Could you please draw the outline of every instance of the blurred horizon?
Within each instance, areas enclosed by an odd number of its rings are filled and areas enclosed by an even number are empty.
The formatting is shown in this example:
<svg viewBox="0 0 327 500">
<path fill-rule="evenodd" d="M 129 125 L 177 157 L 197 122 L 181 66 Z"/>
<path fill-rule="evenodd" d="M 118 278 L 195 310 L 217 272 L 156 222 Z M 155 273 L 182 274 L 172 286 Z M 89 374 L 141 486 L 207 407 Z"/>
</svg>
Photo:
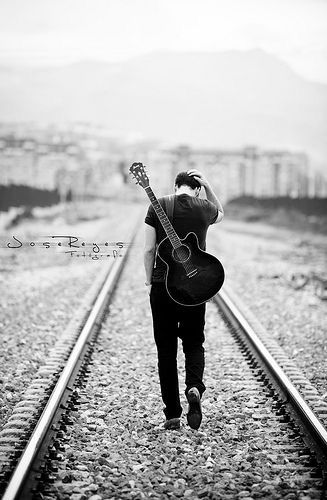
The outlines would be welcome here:
<svg viewBox="0 0 327 500">
<path fill-rule="evenodd" d="M 127 63 L 154 56 L 165 54 L 171 54 L 172 56 L 189 55 L 206 55 L 211 56 L 237 53 L 246 55 L 248 53 L 262 53 L 272 57 L 289 68 L 289 70 L 305 81 L 323 86 L 327 86 L 327 77 L 320 80 L 312 78 L 281 57 L 270 51 L 257 47 L 252 48 L 238 49 L 204 50 L 199 50 L 155 49 L 117 59 L 110 60 L 99 57 L 84 57 L 65 60 L 53 60 L 45 59 L 44 61 L 34 60 L 2 60 L 0 57 L 0 68 L 5 68 L 17 70 L 26 70 L 30 69 L 45 70 L 54 70 L 62 68 L 72 67 L 84 64 L 104 65 L 119 66 L 120 64 Z M 327 68 L 327 59 L 326 66 Z"/>
<path fill-rule="evenodd" d="M 240 148 L 251 145 L 266 149 L 280 149 L 309 154 L 311 166 L 321 171 L 325 170 L 327 157 L 327 144 L 325 140 L 327 129 L 327 86 L 306 80 L 291 69 L 288 64 L 259 48 L 246 51 L 233 50 L 217 52 L 185 52 L 161 51 L 114 63 L 95 61 L 87 61 L 52 67 L 0 68 L 1 85 L 0 102 L 2 122 L 72 123 L 83 122 L 102 125 L 108 129 L 111 135 L 125 139 L 155 141 L 172 145 L 184 144 L 199 148 Z"/>
<path fill-rule="evenodd" d="M 227 200 L 241 195 L 307 197 L 325 197 L 327 192 L 327 2 L 320 0 L 155 0 L 32 0 L 1 0 L 0 6 L 0 163 L 3 191 L 13 197 L 30 197 L 33 189 L 50 190 L 57 199 L 83 198 L 104 191 L 109 173 L 120 187 L 126 184 L 126 170 L 129 162 L 141 159 L 151 165 L 156 179 L 170 180 L 177 168 L 202 168 L 209 173 Z M 18 184 L 24 185 L 24 194 L 15 190 Z"/>
<path fill-rule="evenodd" d="M 18 69 L 54 69 L 62 67 L 74 66 L 86 63 L 98 64 L 117 65 L 122 63 L 162 54 L 183 55 L 207 55 L 239 53 L 244 54 L 253 52 L 264 53 L 277 59 L 286 66 L 299 77 L 309 82 L 319 84 L 323 86 L 327 85 L 327 76 L 320 79 L 312 77 L 309 73 L 304 72 L 279 55 L 273 52 L 257 46 L 249 48 L 230 48 L 214 50 L 206 50 L 168 49 L 162 48 L 150 50 L 131 55 L 117 59 L 109 59 L 93 56 L 83 56 L 79 58 L 69 58 L 66 60 L 55 60 L 47 58 L 43 60 L 10 59 L 0 58 L 0 67 Z M 327 57 L 326 59 L 326 68 L 327 66 Z"/>
</svg>

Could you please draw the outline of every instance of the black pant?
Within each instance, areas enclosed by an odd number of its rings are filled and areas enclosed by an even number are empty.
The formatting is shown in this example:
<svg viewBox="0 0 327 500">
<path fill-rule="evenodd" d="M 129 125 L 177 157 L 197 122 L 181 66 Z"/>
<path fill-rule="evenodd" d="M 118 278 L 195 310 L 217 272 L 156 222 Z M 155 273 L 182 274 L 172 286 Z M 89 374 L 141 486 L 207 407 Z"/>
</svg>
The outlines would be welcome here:
<svg viewBox="0 0 327 500">
<path fill-rule="evenodd" d="M 167 419 L 180 417 L 182 410 L 179 394 L 177 364 L 177 358 L 178 336 L 182 341 L 185 358 L 185 382 L 186 386 L 185 393 L 192 387 L 197 387 L 201 396 L 206 388 L 202 381 L 204 369 L 204 344 L 205 303 L 198 306 L 182 306 L 173 301 L 167 293 L 164 283 L 153 283 L 150 296 L 150 301 L 152 312 L 154 336 L 158 353 L 158 368 L 162 398 L 165 405 L 164 412 Z"/>
</svg>

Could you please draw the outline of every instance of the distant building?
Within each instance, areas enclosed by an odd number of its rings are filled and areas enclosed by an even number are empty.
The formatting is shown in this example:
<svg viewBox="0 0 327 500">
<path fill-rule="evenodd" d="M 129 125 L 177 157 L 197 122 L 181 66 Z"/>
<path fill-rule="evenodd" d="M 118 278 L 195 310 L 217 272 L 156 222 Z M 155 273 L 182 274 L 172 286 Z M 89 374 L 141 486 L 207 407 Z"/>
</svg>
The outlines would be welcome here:
<svg viewBox="0 0 327 500">
<path fill-rule="evenodd" d="M 33 136 L 25 135 L 21 129 L 19 134 L 12 133 L 0 136 L 0 185 L 6 185 L 15 184 L 29 186 L 41 189 L 53 190 L 57 189 L 63 202 L 69 194 L 76 198 L 83 198 L 87 196 L 108 196 L 112 191 L 112 187 L 116 187 L 122 183 L 122 177 L 119 173 L 118 162 L 121 157 L 121 151 L 117 151 L 109 141 L 102 137 L 91 137 L 84 133 L 81 137 L 69 133 L 46 129 L 41 131 L 34 132 Z"/>
<path fill-rule="evenodd" d="M 309 187 L 310 182 L 308 156 L 303 153 L 293 153 L 286 151 L 262 151 L 255 147 L 246 147 L 242 149 L 220 150 L 190 149 L 186 145 L 166 152 L 171 164 L 173 178 L 177 171 L 195 168 L 201 170 L 209 177 L 210 181 L 220 195 L 226 200 L 246 195 L 261 197 L 273 197 L 280 196 L 303 197 L 311 195 Z M 314 195 L 322 196 L 316 189 Z"/>
<path fill-rule="evenodd" d="M 313 174 L 309 169 L 309 162 L 306 154 L 286 151 L 264 150 L 251 146 L 240 149 L 221 150 L 217 149 L 192 149 L 186 145 L 173 148 L 164 148 L 154 141 L 144 141 L 133 142 L 115 137 L 102 127 L 86 123 L 60 125 L 38 126 L 32 123 L 26 124 L 0 124 L 0 185 L 19 184 L 44 189 L 53 190 L 57 189 L 62 202 L 70 198 L 81 199 L 95 196 L 110 197 L 124 184 L 130 183 L 129 168 L 134 161 L 141 162 L 148 167 L 148 174 L 153 191 L 159 196 L 171 192 L 175 176 L 178 171 L 196 168 L 204 172 L 223 201 L 245 195 L 260 197 L 290 196 L 295 197 L 315 196 L 322 197 L 327 196 L 327 179 L 321 174 Z M 131 196 L 142 198 L 145 193 L 132 187 Z"/>
<path fill-rule="evenodd" d="M 0 138 L 0 180 L 2 185 L 15 184 L 19 184 L 52 190 L 57 187 L 58 172 L 63 171 L 73 171 L 78 169 L 81 163 L 82 153 L 76 144 L 70 143 L 49 143 L 39 142 L 31 138 L 18 139 L 12 136 Z"/>
</svg>

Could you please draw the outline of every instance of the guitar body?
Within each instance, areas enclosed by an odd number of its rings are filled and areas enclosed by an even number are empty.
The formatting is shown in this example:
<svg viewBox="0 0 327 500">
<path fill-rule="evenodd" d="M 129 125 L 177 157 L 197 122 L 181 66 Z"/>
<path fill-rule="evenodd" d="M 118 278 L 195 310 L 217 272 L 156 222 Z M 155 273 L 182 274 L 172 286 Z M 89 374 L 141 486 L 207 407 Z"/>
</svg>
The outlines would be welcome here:
<svg viewBox="0 0 327 500">
<path fill-rule="evenodd" d="M 212 298 L 219 290 L 223 284 L 224 280 L 224 268 L 217 258 L 201 250 L 198 243 L 198 239 L 195 233 L 189 232 L 185 238 L 180 240 L 182 245 L 179 249 L 174 249 L 168 237 L 164 238 L 158 246 L 158 254 L 167 266 L 166 285 L 167 292 L 174 301 L 185 306 L 194 306 L 202 304 Z"/>
</svg>

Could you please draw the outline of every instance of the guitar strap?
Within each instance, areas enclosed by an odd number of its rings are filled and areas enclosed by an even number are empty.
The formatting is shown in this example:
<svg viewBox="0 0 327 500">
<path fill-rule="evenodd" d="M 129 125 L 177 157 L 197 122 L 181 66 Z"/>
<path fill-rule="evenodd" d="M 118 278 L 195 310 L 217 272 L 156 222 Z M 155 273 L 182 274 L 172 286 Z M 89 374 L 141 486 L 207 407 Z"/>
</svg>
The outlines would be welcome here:
<svg viewBox="0 0 327 500">
<path fill-rule="evenodd" d="M 169 195 L 167 196 L 169 197 L 164 198 L 164 204 L 163 208 L 166 213 L 167 216 L 171 223 L 173 222 L 174 201 L 175 199 L 173 194 Z M 156 267 L 156 265 L 158 254 L 158 247 L 157 247 L 155 256 L 154 267 Z"/>
</svg>

